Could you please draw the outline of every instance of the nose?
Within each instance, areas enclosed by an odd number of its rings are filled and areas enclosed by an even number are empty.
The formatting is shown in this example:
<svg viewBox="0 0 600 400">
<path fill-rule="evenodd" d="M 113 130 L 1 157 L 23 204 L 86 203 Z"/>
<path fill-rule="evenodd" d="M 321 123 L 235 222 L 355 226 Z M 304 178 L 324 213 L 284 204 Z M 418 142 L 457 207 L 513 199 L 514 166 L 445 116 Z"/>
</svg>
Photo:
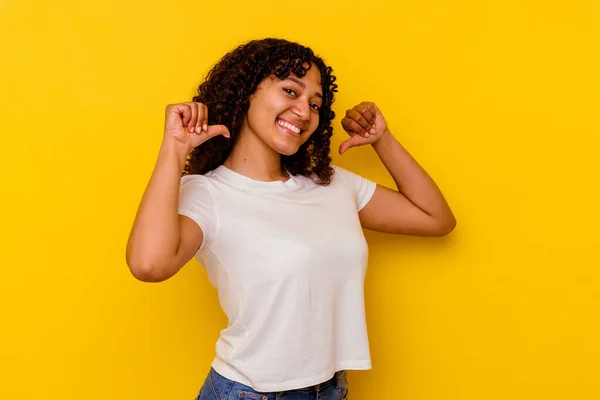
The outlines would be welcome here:
<svg viewBox="0 0 600 400">
<path fill-rule="evenodd" d="M 310 106 L 307 101 L 304 101 L 299 99 L 294 105 L 294 106 L 292 111 L 300 118 L 305 121 L 309 121 L 308 120 L 310 116 Z"/>
</svg>

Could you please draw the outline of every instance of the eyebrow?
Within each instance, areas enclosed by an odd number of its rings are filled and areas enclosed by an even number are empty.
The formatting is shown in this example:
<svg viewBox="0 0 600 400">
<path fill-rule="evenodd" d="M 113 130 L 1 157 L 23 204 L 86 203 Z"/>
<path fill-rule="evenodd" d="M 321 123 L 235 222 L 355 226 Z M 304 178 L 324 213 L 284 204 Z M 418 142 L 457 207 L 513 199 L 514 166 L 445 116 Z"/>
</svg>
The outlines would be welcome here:
<svg viewBox="0 0 600 400">
<path fill-rule="evenodd" d="M 290 80 L 296 83 L 304 89 L 306 88 L 306 86 L 304 82 L 299 79 L 292 76 L 290 76 L 285 79 Z M 318 97 L 323 98 L 323 96 L 321 93 L 317 92 L 316 93 L 316 94 Z"/>
</svg>

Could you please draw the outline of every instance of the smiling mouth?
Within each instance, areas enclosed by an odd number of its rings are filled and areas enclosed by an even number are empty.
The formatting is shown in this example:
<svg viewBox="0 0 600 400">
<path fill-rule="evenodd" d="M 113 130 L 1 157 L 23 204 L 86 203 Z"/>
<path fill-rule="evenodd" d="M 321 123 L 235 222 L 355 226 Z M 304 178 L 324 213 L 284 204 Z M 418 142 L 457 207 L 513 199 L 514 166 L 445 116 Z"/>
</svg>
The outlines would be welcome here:
<svg viewBox="0 0 600 400">
<path fill-rule="evenodd" d="M 293 136 L 298 137 L 304 132 L 299 128 L 287 122 L 280 119 L 279 118 L 276 122 L 276 123 L 283 131 Z"/>
</svg>

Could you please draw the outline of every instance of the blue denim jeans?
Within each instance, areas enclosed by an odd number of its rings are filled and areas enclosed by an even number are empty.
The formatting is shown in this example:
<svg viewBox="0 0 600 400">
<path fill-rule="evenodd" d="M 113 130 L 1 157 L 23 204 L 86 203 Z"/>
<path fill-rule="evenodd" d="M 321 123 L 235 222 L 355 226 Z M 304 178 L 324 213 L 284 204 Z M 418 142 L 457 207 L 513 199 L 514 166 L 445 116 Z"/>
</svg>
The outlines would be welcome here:
<svg viewBox="0 0 600 400">
<path fill-rule="evenodd" d="M 196 399 L 197 400 L 237 400 L 241 399 L 262 400 L 348 400 L 348 384 L 346 375 L 346 371 L 342 370 L 335 373 L 334 377 L 327 381 L 315 385 L 300 389 L 278 392 L 257 392 L 250 387 L 228 379 L 220 375 L 211 367 L 207 377 Z"/>
</svg>

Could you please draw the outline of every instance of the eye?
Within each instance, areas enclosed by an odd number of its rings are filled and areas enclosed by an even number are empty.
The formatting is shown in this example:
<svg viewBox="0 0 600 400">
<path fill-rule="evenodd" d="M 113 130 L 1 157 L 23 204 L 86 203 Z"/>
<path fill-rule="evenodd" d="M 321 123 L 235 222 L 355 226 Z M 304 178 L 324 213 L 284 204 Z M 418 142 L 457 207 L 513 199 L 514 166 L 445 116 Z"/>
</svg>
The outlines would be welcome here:
<svg viewBox="0 0 600 400">
<path fill-rule="evenodd" d="M 287 88 L 283 88 L 283 90 L 287 93 L 291 95 L 296 95 L 296 92 L 292 89 Z"/>
<path fill-rule="evenodd" d="M 312 105 L 311 103 L 311 107 L 317 111 L 319 111 L 320 107 L 318 104 L 313 103 Z"/>
</svg>

